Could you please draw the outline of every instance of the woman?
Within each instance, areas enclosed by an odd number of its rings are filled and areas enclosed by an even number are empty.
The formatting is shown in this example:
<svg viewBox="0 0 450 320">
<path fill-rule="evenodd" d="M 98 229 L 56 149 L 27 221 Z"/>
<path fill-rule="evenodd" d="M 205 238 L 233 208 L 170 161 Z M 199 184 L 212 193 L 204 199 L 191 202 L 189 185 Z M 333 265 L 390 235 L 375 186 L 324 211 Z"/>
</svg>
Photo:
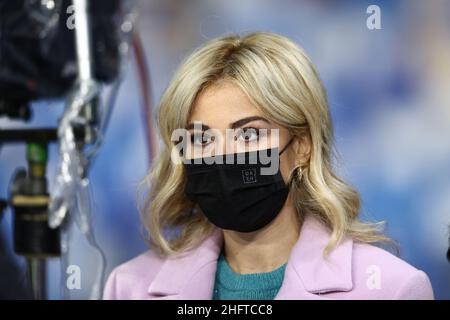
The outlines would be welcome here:
<svg viewBox="0 0 450 320">
<path fill-rule="evenodd" d="M 105 299 L 433 299 L 433 292 L 426 274 L 373 244 L 389 241 L 379 231 L 381 225 L 359 222 L 360 201 L 358 194 L 335 174 L 332 169 L 333 137 L 332 125 L 325 91 L 314 67 L 303 51 L 287 38 L 275 34 L 258 32 L 243 37 L 228 36 L 212 40 L 192 54 L 183 64 L 162 96 L 159 108 L 159 127 L 164 146 L 154 163 L 148 179 L 151 189 L 142 217 L 152 246 L 151 250 L 114 269 L 107 282 L 104 294 Z M 265 163 L 262 150 L 271 158 Z"/>
</svg>

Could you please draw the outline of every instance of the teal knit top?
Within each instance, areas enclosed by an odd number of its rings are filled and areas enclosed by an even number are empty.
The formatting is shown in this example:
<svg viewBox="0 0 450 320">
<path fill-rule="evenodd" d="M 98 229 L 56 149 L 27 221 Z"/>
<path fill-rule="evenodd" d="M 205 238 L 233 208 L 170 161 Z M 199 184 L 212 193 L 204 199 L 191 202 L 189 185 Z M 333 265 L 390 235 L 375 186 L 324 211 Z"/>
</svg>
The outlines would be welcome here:
<svg viewBox="0 0 450 320">
<path fill-rule="evenodd" d="M 286 264 L 270 272 L 249 274 L 239 274 L 233 271 L 226 260 L 223 254 L 220 254 L 217 264 L 217 268 L 215 278 L 215 282 L 213 294 L 213 300 L 273 300 L 278 292 L 283 281 Z"/>
</svg>

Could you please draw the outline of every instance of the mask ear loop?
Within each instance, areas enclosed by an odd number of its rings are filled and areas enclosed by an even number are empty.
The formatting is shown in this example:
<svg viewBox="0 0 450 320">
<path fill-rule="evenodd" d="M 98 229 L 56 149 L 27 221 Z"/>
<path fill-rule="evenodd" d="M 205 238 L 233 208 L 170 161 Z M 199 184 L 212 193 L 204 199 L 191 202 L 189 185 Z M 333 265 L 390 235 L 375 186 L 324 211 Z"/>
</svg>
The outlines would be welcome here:
<svg viewBox="0 0 450 320">
<path fill-rule="evenodd" d="M 289 141 L 284 147 L 280 153 L 279 154 L 280 157 L 281 155 L 290 145 L 294 140 L 294 137 L 292 137 Z"/>
</svg>

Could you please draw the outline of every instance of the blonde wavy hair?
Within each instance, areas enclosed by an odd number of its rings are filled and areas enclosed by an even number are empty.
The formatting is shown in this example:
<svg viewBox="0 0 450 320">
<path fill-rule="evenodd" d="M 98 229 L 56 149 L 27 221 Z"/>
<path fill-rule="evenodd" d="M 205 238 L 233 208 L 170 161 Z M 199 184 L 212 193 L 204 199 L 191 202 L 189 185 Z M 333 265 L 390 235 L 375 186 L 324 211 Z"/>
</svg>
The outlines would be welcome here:
<svg viewBox="0 0 450 320">
<path fill-rule="evenodd" d="M 305 134 L 305 122 L 311 143 L 310 163 L 303 171 L 301 181 L 291 184 L 290 188 L 300 219 L 307 212 L 313 214 L 331 230 L 329 242 L 323 253 L 327 255 L 347 234 L 355 241 L 366 243 L 376 243 L 390 240 L 381 233 L 382 223 L 361 222 L 358 218 L 361 204 L 358 193 L 333 172 L 332 163 L 337 154 L 333 146 L 333 129 L 325 90 L 317 72 L 304 51 L 286 37 L 268 32 L 257 32 L 243 36 L 233 35 L 215 38 L 196 50 L 183 62 L 163 94 L 158 108 L 157 123 L 164 147 L 155 158 L 150 173 L 142 182 L 149 191 L 141 208 L 141 218 L 146 229 L 151 246 L 161 254 L 167 256 L 183 252 L 196 247 L 210 235 L 214 227 L 201 212 L 192 209 L 196 207 L 184 194 L 186 179 L 182 163 L 176 164 L 170 159 L 174 142 L 170 140 L 174 129 L 185 128 L 192 108 L 199 93 L 207 87 L 222 80 L 230 81 L 240 87 L 250 99 L 269 119 L 286 128 L 295 136 Z"/>
</svg>

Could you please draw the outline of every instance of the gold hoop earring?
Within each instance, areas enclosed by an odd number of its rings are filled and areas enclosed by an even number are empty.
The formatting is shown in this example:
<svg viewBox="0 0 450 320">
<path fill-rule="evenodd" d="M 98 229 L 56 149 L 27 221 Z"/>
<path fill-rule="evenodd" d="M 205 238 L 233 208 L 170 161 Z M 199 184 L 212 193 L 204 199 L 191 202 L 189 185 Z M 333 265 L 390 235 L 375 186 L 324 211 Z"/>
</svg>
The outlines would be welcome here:
<svg viewBox="0 0 450 320">
<path fill-rule="evenodd" d="M 291 175 L 290 182 L 300 183 L 303 174 L 303 170 L 301 166 L 302 165 L 299 165 L 295 167 L 294 168 L 291 172 Z"/>
<path fill-rule="evenodd" d="M 302 179 L 303 173 L 303 170 L 301 166 L 298 166 L 295 171 L 296 177 L 299 183 Z"/>
</svg>

